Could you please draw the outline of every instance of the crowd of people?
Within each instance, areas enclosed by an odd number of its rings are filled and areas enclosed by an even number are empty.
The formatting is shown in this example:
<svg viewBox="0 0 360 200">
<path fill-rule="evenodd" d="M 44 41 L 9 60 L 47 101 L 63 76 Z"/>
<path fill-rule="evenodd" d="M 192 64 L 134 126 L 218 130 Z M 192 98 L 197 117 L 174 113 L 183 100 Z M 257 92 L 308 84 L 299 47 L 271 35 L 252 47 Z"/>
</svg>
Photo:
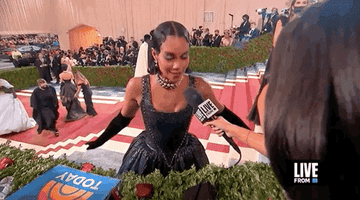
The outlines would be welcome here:
<svg viewBox="0 0 360 200">
<path fill-rule="evenodd" d="M 249 15 L 246 14 L 242 16 L 242 23 L 237 27 L 235 26 L 224 30 L 223 35 L 221 35 L 218 29 L 214 30 L 214 34 L 211 34 L 209 28 L 204 28 L 200 25 L 198 29 L 192 29 L 191 41 L 191 45 L 198 46 L 207 46 L 216 47 L 229 46 L 233 45 L 238 42 L 244 43 L 249 41 L 254 38 L 259 36 L 260 34 L 269 33 L 273 33 L 274 29 L 276 25 L 276 22 L 280 15 L 277 8 L 274 7 L 268 14 L 266 10 L 259 11 L 259 14 L 262 14 L 262 21 L 260 29 L 255 21 L 250 21 Z M 287 13 L 281 13 L 281 15 L 285 15 Z"/>
<path fill-rule="evenodd" d="M 53 34 L 23 34 L 19 35 L 14 35 L 4 36 L 0 37 L 0 47 L 4 48 L 9 48 L 13 45 L 35 45 L 39 46 L 43 48 L 48 48 L 53 45 L 58 46 L 59 44 L 59 40 L 57 35 Z"/>
</svg>

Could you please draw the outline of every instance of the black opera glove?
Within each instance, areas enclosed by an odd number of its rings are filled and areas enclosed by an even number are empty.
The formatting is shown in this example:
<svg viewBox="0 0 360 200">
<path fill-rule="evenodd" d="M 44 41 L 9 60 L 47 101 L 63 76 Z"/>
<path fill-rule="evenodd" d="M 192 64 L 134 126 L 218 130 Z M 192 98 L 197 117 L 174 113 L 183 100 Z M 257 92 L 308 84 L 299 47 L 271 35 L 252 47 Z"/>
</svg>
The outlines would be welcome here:
<svg viewBox="0 0 360 200">
<path fill-rule="evenodd" d="M 234 113 L 225 106 L 224 105 L 224 109 L 221 113 L 217 114 L 217 116 L 221 116 L 225 119 L 231 123 L 241 127 L 244 128 L 251 130 L 250 129 L 235 113 Z"/>
<path fill-rule="evenodd" d="M 87 150 L 94 149 L 102 145 L 109 140 L 124 128 L 129 125 L 131 121 L 134 117 L 130 118 L 122 116 L 121 111 L 121 109 L 119 113 L 113 120 L 112 120 L 106 129 L 99 138 L 98 138 L 94 141 L 85 143 L 90 146 L 87 149 Z"/>
</svg>

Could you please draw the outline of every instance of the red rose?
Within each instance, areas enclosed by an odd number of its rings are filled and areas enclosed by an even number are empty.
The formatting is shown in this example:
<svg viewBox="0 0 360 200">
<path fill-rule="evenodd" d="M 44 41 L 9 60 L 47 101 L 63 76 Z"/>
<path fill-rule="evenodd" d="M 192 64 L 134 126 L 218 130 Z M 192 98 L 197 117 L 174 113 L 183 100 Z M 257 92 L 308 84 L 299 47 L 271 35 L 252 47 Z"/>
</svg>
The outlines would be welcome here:
<svg viewBox="0 0 360 200">
<path fill-rule="evenodd" d="M 81 168 L 82 171 L 89 172 L 94 168 L 94 167 L 95 166 L 90 163 L 84 163 Z"/>
<path fill-rule="evenodd" d="M 122 198 L 121 194 L 119 193 L 118 188 L 113 188 L 111 191 L 111 195 L 113 198 L 113 199 L 117 200 L 121 200 Z"/>
<path fill-rule="evenodd" d="M 0 161 L 0 170 L 2 170 L 6 168 L 8 166 L 12 166 L 10 165 L 14 164 L 14 160 L 10 158 L 6 157 L 3 157 Z"/>
<path fill-rule="evenodd" d="M 136 185 L 136 193 L 139 198 L 146 197 L 150 197 L 153 191 L 153 185 L 148 183 L 140 183 Z"/>
</svg>

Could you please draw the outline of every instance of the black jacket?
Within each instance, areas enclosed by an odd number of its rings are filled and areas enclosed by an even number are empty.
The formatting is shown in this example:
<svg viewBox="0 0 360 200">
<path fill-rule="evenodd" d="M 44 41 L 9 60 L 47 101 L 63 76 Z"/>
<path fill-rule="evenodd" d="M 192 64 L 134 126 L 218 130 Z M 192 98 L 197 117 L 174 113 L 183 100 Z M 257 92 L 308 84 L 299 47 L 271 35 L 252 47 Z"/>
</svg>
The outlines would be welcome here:
<svg viewBox="0 0 360 200">
<path fill-rule="evenodd" d="M 211 46 L 210 35 L 211 34 L 206 34 L 203 39 L 202 42 L 204 47 L 205 46 Z"/>
</svg>

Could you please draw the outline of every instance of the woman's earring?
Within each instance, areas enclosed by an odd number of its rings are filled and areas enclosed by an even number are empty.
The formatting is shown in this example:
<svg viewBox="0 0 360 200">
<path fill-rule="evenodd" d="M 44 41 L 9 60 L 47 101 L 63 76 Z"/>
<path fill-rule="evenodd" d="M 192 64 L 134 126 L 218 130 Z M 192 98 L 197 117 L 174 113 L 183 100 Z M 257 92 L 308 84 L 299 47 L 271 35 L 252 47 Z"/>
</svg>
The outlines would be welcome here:
<svg viewBox="0 0 360 200">
<path fill-rule="evenodd" d="M 157 60 L 154 60 L 156 70 L 157 68 L 158 70 L 158 64 Z"/>
</svg>

